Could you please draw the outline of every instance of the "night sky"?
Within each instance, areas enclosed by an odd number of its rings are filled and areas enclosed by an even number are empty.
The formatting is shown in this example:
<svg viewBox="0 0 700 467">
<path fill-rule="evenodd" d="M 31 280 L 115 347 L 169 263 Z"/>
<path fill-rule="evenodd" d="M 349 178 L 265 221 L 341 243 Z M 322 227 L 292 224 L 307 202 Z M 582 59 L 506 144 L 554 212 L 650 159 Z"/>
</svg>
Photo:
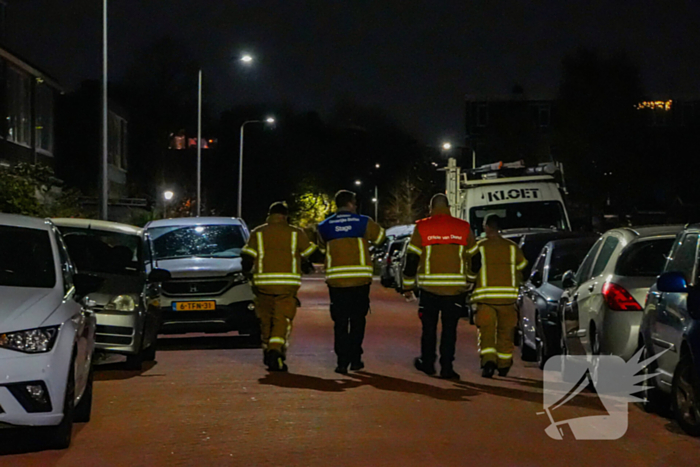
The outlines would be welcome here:
<svg viewBox="0 0 700 467">
<path fill-rule="evenodd" d="M 231 105 L 257 102 L 288 103 L 298 110 L 328 111 L 339 98 L 351 98 L 364 105 L 380 107 L 425 143 L 433 145 L 444 139 L 460 141 L 464 134 L 463 121 L 464 95 L 507 94 L 515 83 L 520 83 L 530 96 L 553 96 L 557 90 L 561 57 L 580 46 L 595 47 L 604 52 L 626 51 L 641 68 L 644 83 L 651 94 L 700 95 L 700 1 L 603 0 L 599 1 L 547 0 L 450 1 L 370 0 L 340 1 L 260 0 L 110 0 L 110 54 L 112 79 L 121 77 L 135 51 L 167 35 L 185 42 L 204 65 L 208 105 L 219 111 Z M 100 77 L 101 37 L 101 0 L 9 0 L 7 41 L 12 49 L 58 78 L 69 90 L 84 79 Z M 259 58 L 253 69 L 243 71 L 235 60 L 243 50 Z"/>
</svg>

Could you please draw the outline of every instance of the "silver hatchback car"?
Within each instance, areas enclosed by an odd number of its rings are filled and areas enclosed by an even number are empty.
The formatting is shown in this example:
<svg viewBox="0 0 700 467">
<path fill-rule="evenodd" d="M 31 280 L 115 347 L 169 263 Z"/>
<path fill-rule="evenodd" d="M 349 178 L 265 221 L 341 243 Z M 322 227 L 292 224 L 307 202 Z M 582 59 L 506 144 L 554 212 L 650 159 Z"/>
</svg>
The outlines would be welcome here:
<svg viewBox="0 0 700 467">
<path fill-rule="evenodd" d="M 647 292 L 663 269 L 668 254 L 676 236 L 683 226 L 657 226 L 655 227 L 621 228 L 608 231 L 592 246 L 575 275 L 571 270 L 565 274 L 562 281 L 565 291 L 561 298 L 559 315 L 562 319 L 563 351 L 569 355 L 617 355 L 628 361 L 638 348 L 638 336 Z"/>
</svg>

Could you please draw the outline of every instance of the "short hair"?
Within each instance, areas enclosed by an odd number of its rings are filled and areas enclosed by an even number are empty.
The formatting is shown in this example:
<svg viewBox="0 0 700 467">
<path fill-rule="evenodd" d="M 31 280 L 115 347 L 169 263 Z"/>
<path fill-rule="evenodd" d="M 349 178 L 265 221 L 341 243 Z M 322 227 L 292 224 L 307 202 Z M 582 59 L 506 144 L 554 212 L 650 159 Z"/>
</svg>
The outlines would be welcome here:
<svg viewBox="0 0 700 467">
<path fill-rule="evenodd" d="M 431 198 L 430 205 L 431 208 L 440 207 L 448 207 L 450 206 L 449 201 L 446 195 L 442 193 L 437 193 Z"/>
<path fill-rule="evenodd" d="M 341 190 L 336 193 L 335 198 L 335 203 L 337 208 L 341 208 L 345 207 L 351 203 L 356 203 L 356 194 L 348 190 Z"/>
<path fill-rule="evenodd" d="M 498 215 L 494 214 L 490 214 L 485 217 L 484 221 L 484 225 L 486 225 L 491 228 L 495 230 L 498 230 L 500 225 L 500 218 Z"/>
<path fill-rule="evenodd" d="M 280 214 L 286 216 L 288 216 L 289 212 L 289 209 L 287 203 L 283 201 L 279 201 L 272 204 L 269 209 L 269 215 L 276 214 Z"/>
</svg>

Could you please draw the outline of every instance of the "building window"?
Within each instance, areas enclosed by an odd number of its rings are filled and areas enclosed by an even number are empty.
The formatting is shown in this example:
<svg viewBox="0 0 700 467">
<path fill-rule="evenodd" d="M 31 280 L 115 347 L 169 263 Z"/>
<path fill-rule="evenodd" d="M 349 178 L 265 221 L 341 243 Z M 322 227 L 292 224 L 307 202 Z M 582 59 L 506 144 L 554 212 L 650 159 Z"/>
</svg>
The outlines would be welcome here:
<svg viewBox="0 0 700 467">
<path fill-rule="evenodd" d="M 486 127 L 488 123 L 488 106 L 484 104 L 477 106 L 477 126 L 480 127 Z"/>
<path fill-rule="evenodd" d="M 549 127 L 551 119 L 551 111 L 549 105 L 539 105 L 538 110 L 537 119 L 539 127 Z"/>
<path fill-rule="evenodd" d="M 109 130 L 108 148 L 109 162 L 112 165 L 120 169 L 127 170 L 127 143 L 128 133 L 126 120 L 114 113 L 110 111 L 108 124 Z"/>
<path fill-rule="evenodd" d="M 53 154 L 54 137 L 54 94 L 51 88 L 44 84 L 38 84 L 36 88 L 36 99 L 35 133 L 36 149 L 41 152 L 49 154 Z"/>
<path fill-rule="evenodd" d="M 31 142 L 31 81 L 29 77 L 20 71 L 12 67 L 8 66 L 7 71 L 7 117 L 7 140 L 22 145 L 30 146 Z"/>
</svg>

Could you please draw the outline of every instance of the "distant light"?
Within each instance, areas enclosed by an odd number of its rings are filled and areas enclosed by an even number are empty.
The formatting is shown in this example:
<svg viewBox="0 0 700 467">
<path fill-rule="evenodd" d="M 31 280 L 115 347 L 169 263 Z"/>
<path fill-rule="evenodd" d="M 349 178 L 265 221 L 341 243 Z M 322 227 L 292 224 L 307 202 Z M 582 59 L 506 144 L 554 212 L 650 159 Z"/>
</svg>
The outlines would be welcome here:
<svg viewBox="0 0 700 467">
<path fill-rule="evenodd" d="M 447 142 L 445 142 L 444 144 L 443 142 L 442 148 L 447 151 L 451 149 L 452 147 L 451 143 Z"/>
<path fill-rule="evenodd" d="M 372 198 L 372 202 L 376 203 L 377 202 L 377 198 Z"/>
<path fill-rule="evenodd" d="M 265 122 L 269 124 L 271 124 L 275 123 L 275 118 L 271 117 L 267 117 L 269 118 L 266 118 Z"/>
<path fill-rule="evenodd" d="M 380 168 L 380 164 L 378 162 L 376 165 L 375 163 L 375 168 L 379 169 Z"/>
<path fill-rule="evenodd" d="M 253 61 L 253 57 L 252 56 L 248 54 L 244 54 L 241 58 L 240 60 L 245 63 L 248 64 L 252 62 Z"/>
<path fill-rule="evenodd" d="M 174 196 L 174 192 L 169 190 L 163 193 L 163 196 L 166 201 L 170 201 Z"/>
<path fill-rule="evenodd" d="M 359 186 L 363 183 L 359 180 L 356 180 L 355 183 L 356 186 Z"/>
<path fill-rule="evenodd" d="M 204 227 L 200 226 L 197 226 L 195 229 L 196 232 L 198 233 L 202 233 L 204 231 Z"/>
</svg>

